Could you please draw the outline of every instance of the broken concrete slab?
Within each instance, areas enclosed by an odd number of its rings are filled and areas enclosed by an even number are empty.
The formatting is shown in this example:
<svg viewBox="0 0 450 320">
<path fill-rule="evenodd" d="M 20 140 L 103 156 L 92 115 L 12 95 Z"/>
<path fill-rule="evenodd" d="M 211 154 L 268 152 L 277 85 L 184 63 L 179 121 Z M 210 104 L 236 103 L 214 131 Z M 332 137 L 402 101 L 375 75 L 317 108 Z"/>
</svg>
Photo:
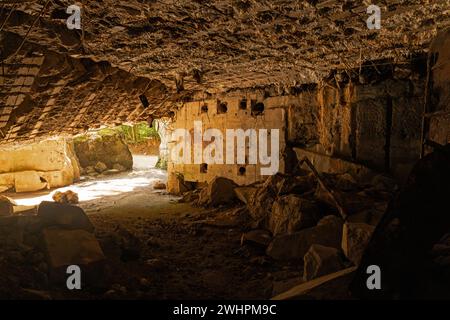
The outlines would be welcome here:
<svg viewBox="0 0 450 320">
<path fill-rule="evenodd" d="M 274 236 L 284 234 L 290 234 L 315 225 L 319 218 L 319 211 L 316 205 L 311 201 L 296 195 L 286 195 L 275 201 L 272 208 L 272 212 L 269 218 L 269 228 Z"/>
<path fill-rule="evenodd" d="M 310 248 L 304 257 L 304 268 L 303 277 L 304 281 L 309 281 L 313 279 L 318 277 L 336 272 L 345 268 L 344 260 L 342 254 L 340 250 L 335 248 L 314 244 Z"/>
<path fill-rule="evenodd" d="M 281 236 L 275 237 L 267 249 L 266 254 L 277 260 L 298 260 L 302 259 L 312 244 L 318 244 L 335 248 L 341 248 L 342 228 L 343 223 L 342 219 L 335 216 L 328 216 L 319 221 L 317 226 L 305 229 L 295 233 Z"/>
<path fill-rule="evenodd" d="M 37 215 L 41 220 L 44 227 L 59 226 L 68 229 L 82 229 L 88 232 L 94 232 L 94 227 L 85 213 L 82 209 L 76 206 L 51 202 L 44 201 L 39 205 Z"/>
</svg>

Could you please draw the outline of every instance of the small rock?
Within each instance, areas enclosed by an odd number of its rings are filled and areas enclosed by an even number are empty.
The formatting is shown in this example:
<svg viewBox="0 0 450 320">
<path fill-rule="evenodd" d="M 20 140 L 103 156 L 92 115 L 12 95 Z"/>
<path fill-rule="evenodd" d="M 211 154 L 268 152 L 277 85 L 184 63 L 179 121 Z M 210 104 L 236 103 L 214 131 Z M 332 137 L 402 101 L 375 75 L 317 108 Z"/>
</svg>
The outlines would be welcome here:
<svg viewBox="0 0 450 320">
<path fill-rule="evenodd" d="M 310 248 L 304 257 L 304 270 L 303 277 L 304 281 L 309 281 L 324 275 L 333 273 L 340 270 L 345 268 L 345 266 L 342 255 L 338 249 L 314 244 Z"/>
<path fill-rule="evenodd" d="M 52 198 L 55 202 L 65 204 L 78 204 L 79 202 L 78 194 L 70 190 L 69 190 L 65 192 L 61 192 L 59 191 L 55 192 Z"/>
<path fill-rule="evenodd" d="M 161 181 L 156 181 L 153 185 L 153 189 L 158 190 L 162 190 L 166 189 L 166 184 Z"/>
<path fill-rule="evenodd" d="M 106 165 L 107 164 L 103 164 L 105 163 L 99 161 L 99 163 L 98 161 L 94 168 L 97 173 L 102 173 L 108 169 Z"/>
</svg>

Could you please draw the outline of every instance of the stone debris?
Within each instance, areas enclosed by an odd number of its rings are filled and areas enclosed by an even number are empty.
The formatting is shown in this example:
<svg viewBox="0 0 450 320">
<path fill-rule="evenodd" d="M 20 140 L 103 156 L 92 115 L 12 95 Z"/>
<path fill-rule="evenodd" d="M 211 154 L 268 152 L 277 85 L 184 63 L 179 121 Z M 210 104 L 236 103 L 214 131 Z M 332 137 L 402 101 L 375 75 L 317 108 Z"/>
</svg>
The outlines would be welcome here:
<svg viewBox="0 0 450 320">
<path fill-rule="evenodd" d="M 161 181 L 156 181 L 153 185 L 153 189 L 158 190 L 165 190 L 166 188 L 166 184 Z"/>
<path fill-rule="evenodd" d="M 79 202 L 78 194 L 70 190 L 63 192 L 58 191 L 53 194 L 52 198 L 55 202 L 63 204 L 78 204 Z"/>
<path fill-rule="evenodd" d="M 108 168 L 105 163 L 104 163 L 100 161 L 99 162 L 98 161 L 94 167 L 95 171 L 100 174 L 106 171 L 107 169 L 108 171 Z"/>
<path fill-rule="evenodd" d="M 328 216 L 319 221 L 317 226 L 305 229 L 295 233 L 282 235 L 275 237 L 267 249 L 266 253 L 275 260 L 301 260 L 309 249 L 314 244 L 318 244 L 339 249 L 341 247 L 342 229 L 343 222 L 341 218 L 334 216 Z"/>
<path fill-rule="evenodd" d="M 242 234 L 241 241 L 241 246 L 247 243 L 253 243 L 261 246 L 265 248 L 269 245 L 272 239 L 272 235 L 266 230 L 253 230 Z"/>
<path fill-rule="evenodd" d="M 51 202 L 43 202 L 39 206 L 37 211 L 23 210 L 9 216 L 0 216 L 0 261 L 4 261 L 10 266 L 26 272 L 22 272 L 15 285 L 19 290 L 15 294 L 24 299 L 50 299 L 51 295 L 47 292 L 51 283 L 66 288 L 66 281 L 67 277 L 66 268 L 71 265 L 79 265 L 82 269 L 84 279 L 94 286 L 103 279 L 104 257 L 103 252 L 93 233 L 94 229 L 90 221 L 81 208 L 66 204 Z M 20 287 L 26 283 L 26 287 Z"/>
<path fill-rule="evenodd" d="M 94 231 L 94 227 L 85 213 L 80 207 L 75 206 L 67 204 L 62 204 L 60 203 L 43 201 L 38 207 L 37 217 L 38 216 L 41 222 L 44 227 L 57 226 L 67 229 L 73 230 L 78 229 L 84 230 L 91 233 Z"/>
<path fill-rule="evenodd" d="M 168 177 L 167 186 L 167 190 L 170 194 L 177 195 L 181 195 L 185 193 L 186 192 L 193 190 L 194 188 L 193 184 L 189 182 L 185 182 L 183 176 L 178 174 L 169 174 Z"/>
<path fill-rule="evenodd" d="M 332 247 L 328 247 L 316 244 L 315 244 L 310 247 L 308 251 L 304 257 L 304 268 L 303 277 L 304 281 L 309 281 L 318 277 L 336 272 L 345 268 L 345 265 L 342 253 L 340 250 Z"/>
<path fill-rule="evenodd" d="M 115 169 L 121 172 L 132 169 L 133 161 L 132 155 L 127 145 L 121 137 L 117 134 L 100 135 L 96 134 L 88 134 L 74 139 L 74 146 L 75 152 L 79 160 L 81 167 L 86 168 L 90 166 L 94 167 L 99 174 L 108 169 Z"/>
<path fill-rule="evenodd" d="M 206 189 L 208 198 L 209 199 L 208 204 L 214 207 L 221 205 L 225 205 L 234 203 L 236 199 L 236 195 L 234 190 L 237 186 L 232 180 L 225 178 L 221 177 L 217 177 L 212 180 L 208 185 Z"/>
<path fill-rule="evenodd" d="M 363 254 L 375 228 L 374 226 L 368 224 L 362 223 L 351 223 L 347 222 L 343 224 L 342 241 L 342 249 L 346 257 L 356 266 L 358 266 L 361 260 Z"/>
<path fill-rule="evenodd" d="M 76 265 L 80 267 L 85 275 L 89 272 L 93 273 L 93 269 L 97 269 L 98 275 L 100 277 L 101 270 L 101 266 L 93 266 L 96 264 L 103 262 L 105 258 L 101 248 L 97 240 L 93 234 L 84 230 L 79 229 L 75 230 L 69 230 L 57 227 L 43 229 L 43 238 L 49 265 L 51 277 L 57 280 L 60 278 L 66 278 L 66 267 L 72 265 Z"/>
<path fill-rule="evenodd" d="M 257 188 L 255 187 L 236 187 L 234 190 L 235 193 L 238 199 L 244 203 L 244 204 L 248 204 L 248 203 L 255 192 L 256 192 Z"/>
<path fill-rule="evenodd" d="M 319 219 L 319 211 L 316 205 L 311 201 L 296 195 L 288 195 L 280 197 L 277 201 L 274 202 L 269 220 L 269 228 L 275 237 L 276 236 L 282 234 L 291 234 L 297 231 L 316 225 Z"/>
</svg>

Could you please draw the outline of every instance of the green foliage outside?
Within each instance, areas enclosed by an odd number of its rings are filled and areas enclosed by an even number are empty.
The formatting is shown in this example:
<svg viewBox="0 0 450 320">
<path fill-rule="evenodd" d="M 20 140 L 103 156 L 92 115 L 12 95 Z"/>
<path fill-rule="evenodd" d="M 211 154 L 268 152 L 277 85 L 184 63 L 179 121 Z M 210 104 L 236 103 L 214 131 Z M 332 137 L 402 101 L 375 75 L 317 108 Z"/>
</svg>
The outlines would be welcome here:
<svg viewBox="0 0 450 320">
<path fill-rule="evenodd" d="M 133 126 L 127 125 L 122 125 L 112 128 L 107 128 L 101 129 L 96 133 L 100 136 L 113 135 L 118 134 L 128 143 L 133 143 L 133 144 L 142 142 L 149 138 L 158 138 L 159 140 L 159 135 L 157 130 L 155 126 L 149 127 L 147 123 L 143 122 L 137 124 Z"/>
</svg>

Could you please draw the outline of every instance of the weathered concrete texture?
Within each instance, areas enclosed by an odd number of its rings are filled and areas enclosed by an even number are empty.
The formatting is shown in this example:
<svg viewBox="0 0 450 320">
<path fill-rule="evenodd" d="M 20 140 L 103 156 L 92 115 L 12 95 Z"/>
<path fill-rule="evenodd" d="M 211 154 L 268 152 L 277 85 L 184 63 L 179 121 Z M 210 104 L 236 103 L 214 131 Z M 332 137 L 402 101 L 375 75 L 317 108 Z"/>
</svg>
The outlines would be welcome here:
<svg viewBox="0 0 450 320">
<path fill-rule="evenodd" d="M 128 147 L 119 135 L 87 135 L 74 139 L 75 151 L 81 166 L 85 168 L 90 166 L 95 167 L 100 163 L 104 164 L 107 168 L 112 169 L 115 165 L 119 164 L 127 169 L 131 169 L 133 165 L 133 160 L 132 155 Z"/>
<path fill-rule="evenodd" d="M 278 172 L 284 172 L 284 158 L 283 153 L 285 145 L 286 119 L 286 112 L 282 107 L 286 104 L 286 99 L 264 99 L 264 96 L 255 93 L 237 97 L 230 97 L 218 99 L 212 99 L 186 103 L 176 114 L 175 119 L 171 127 L 170 135 L 177 129 L 189 130 L 191 140 L 186 142 L 191 150 L 184 150 L 182 155 L 180 151 L 180 158 L 186 153 L 191 155 L 189 161 L 183 159 L 184 163 L 177 163 L 173 153 L 178 141 L 173 139 L 169 142 L 170 158 L 168 166 L 168 173 L 182 173 L 185 181 L 200 182 L 209 182 L 216 177 L 230 178 L 239 185 L 245 185 L 260 181 L 265 177 L 261 173 L 261 169 L 269 166 L 261 164 L 259 159 L 260 141 L 258 134 L 260 129 L 267 129 L 272 134 L 271 129 L 279 129 L 279 150 L 274 150 L 279 159 Z M 218 150 L 222 147 L 214 142 L 203 141 L 201 153 L 208 152 L 206 148 L 211 148 L 211 153 L 216 160 L 215 163 L 204 163 L 206 159 L 196 159 L 194 147 L 194 121 L 202 122 L 202 133 L 209 129 L 219 129 L 223 137 L 222 158 L 214 157 L 220 153 L 215 151 L 215 146 Z M 255 156 L 256 163 L 250 163 L 251 157 L 248 150 L 249 138 L 244 139 L 244 132 L 249 129 L 256 129 L 256 138 L 258 145 Z M 233 141 L 226 137 L 227 130 L 239 130 L 244 130 L 240 133 L 236 132 L 234 139 L 233 155 L 231 157 L 233 164 L 226 164 L 226 148 L 232 145 Z M 242 140 L 245 145 L 243 148 L 246 152 L 244 161 L 238 159 L 237 152 Z M 272 153 L 270 135 L 267 136 L 268 142 L 267 150 L 269 157 Z M 255 106 L 263 108 L 257 112 Z"/>
<path fill-rule="evenodd" d="M 70 141 L 63 138 L 59 138 L 30 144 L 14 145 L 4 146 L 0 148 L 0 190 L 5 191 L 8 189 L 14 188 L 16 192 L 27 192 L 40 190 L 46 188 L 54 188 L 69 185 L 80 178 L 80 170 L 77 158 L 73 152 L 73 148 Z"/>
</svg>

